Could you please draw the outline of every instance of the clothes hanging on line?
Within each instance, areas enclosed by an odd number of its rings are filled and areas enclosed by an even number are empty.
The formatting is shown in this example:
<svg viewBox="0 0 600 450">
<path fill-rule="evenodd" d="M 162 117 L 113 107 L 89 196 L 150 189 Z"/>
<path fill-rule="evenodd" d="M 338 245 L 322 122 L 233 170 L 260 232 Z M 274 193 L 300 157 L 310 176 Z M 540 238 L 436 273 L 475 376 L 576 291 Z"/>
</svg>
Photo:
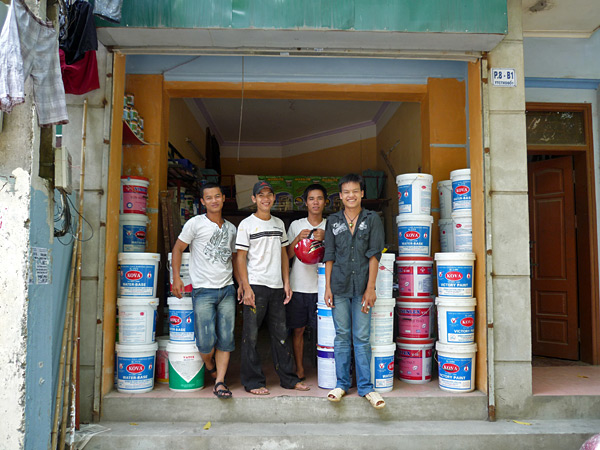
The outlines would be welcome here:
<svg viewBox="0 0 600 450">
<path fill-rule="evenodd" d="M 61 69 L 65 92 L 67 94 L 81 95 L 100 87 L 99 82 L 97 61 L 96 52 L 92 50 L 85 53 L 82 59 L 71 65 L 67 65 L 65 61 L 65 56 L 63 51 L 59 50 Z"/>
<path fill-rule="evenodd" d="M 105 20 L 115 23 L 120 23 L 121 19 L 121 13 L 123 0 L 96 0 L 94 8 L 94 14 Z"/>
<path fill-rule="evenodd" d="M 6 22 L 0 36 L 0 103 L 2 111 L 10 112 L 13 106 L 24 102 L 24 82 L 31 75 L 33 83 L 33 92 L 39 126 L 47 126 L 68 123 L 68 116 L 58 54 L 58 44 L 57 33 L 51 22 L 44 21 L 37 17 L 33 13 L 22 0 L 12 0 Z"/>
<path fill-rule="evenodd" d="M 85 0 L 76 0 L 68 5 L 67 22 L 67 29 L 66 36 L 60 45 L 60 49 L 64 51 L 66 64 L 71 65 L 83 58 L 86 52 L 98 49 L 98 44 L 93 12 L 93 6 Z"/>
</svg>

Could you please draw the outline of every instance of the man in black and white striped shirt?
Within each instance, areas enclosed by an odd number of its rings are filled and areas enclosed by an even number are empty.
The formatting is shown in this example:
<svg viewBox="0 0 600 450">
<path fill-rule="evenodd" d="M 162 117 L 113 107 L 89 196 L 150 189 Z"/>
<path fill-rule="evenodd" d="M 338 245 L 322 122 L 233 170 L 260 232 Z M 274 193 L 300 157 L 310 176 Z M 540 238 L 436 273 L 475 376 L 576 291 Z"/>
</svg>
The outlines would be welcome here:
<svg viewBox="0 0 600 450">
<path fill-rule="evenodd" d="M 266 317 L 270 334 L 273 362 L 283 388 L 305 391 L 310 389 L 300 381 L 293 369 L 293 360 L 289 345 L 284 305 L 290 301 L 292 294 L 289 281 L 289 262 L 285 246 L 289 244 L 283 221 L 271 215 L 270 211 L 275 199 L 274 193 L 270 184 L 264 181 L 259 181 L 254 185 L 252 200 L 257 206 L 257 212 L 240 222 L 238 229 L 236 244 L 238 269 L 243 291 L 243 329 L 241 367 L 241 381 L 246 391 L 256 395 L 266 395 L 270 393 L 266 386 L 266 380 L 257 350 L 258 330 Z"/>
</svg>

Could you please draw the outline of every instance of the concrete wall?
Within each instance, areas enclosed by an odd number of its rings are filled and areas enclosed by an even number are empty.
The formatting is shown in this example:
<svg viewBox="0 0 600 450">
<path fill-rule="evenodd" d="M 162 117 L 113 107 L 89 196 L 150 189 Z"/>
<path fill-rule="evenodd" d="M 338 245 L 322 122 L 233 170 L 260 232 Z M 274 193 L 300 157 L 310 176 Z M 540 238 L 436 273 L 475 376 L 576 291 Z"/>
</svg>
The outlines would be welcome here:
<svg viewBox="0 0 600 450">
<path fill-rule="evenodd" d="M 509 34 L 488 56 L 488 68 L 515 68 L 517 75 L 517 87 L 507 88 L 484 85 L 484 146 L 490 149 L 485 160 L 487 179 L 485 203 L 489 225 L 487 250 L 491 257 L 488 261 L 488 296 L 489 326 L 493 326 L 493 339 L 488 344 L 490 376 L 496 381 L 490 386 L 498 417 L 514 417 L 522 412 L 531 399 L 531 338 L 528 240 L 529 236 L 526 149 L 523 47 L 520 0 L 509 0 Z"/>
</svg>

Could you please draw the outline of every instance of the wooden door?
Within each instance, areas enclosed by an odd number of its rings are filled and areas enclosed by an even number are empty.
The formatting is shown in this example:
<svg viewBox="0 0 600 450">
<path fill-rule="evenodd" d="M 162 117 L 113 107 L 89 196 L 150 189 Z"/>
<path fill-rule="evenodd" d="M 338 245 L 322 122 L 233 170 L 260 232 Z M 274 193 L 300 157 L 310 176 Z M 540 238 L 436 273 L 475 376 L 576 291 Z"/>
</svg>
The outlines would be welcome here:
<svg viewBox="0 0 600 450">
<path fill-rule="evenodd" d="M 579 356 L 577 280 L 577 262 L 575 228 L 573 169 L 572 157 L 568 156 L 528 163 L 531 266 L 531 282 L 532 346 L 534 355 L 577 360 Z"/>
</svg>

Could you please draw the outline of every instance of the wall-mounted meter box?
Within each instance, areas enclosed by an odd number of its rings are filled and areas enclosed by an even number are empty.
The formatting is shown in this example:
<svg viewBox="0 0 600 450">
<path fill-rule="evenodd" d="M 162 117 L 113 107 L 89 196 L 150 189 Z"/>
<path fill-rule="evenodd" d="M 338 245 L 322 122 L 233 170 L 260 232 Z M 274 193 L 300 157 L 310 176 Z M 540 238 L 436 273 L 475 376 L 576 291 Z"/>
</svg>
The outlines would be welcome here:
<svg viewBox="0 0 600 450">
<path fill-rule="evenodd" d="M 65 147 L 60 147 L 55 149 L 55 188 L 68 194 L 72 194 L 72 157 Z"/>
</svg>

